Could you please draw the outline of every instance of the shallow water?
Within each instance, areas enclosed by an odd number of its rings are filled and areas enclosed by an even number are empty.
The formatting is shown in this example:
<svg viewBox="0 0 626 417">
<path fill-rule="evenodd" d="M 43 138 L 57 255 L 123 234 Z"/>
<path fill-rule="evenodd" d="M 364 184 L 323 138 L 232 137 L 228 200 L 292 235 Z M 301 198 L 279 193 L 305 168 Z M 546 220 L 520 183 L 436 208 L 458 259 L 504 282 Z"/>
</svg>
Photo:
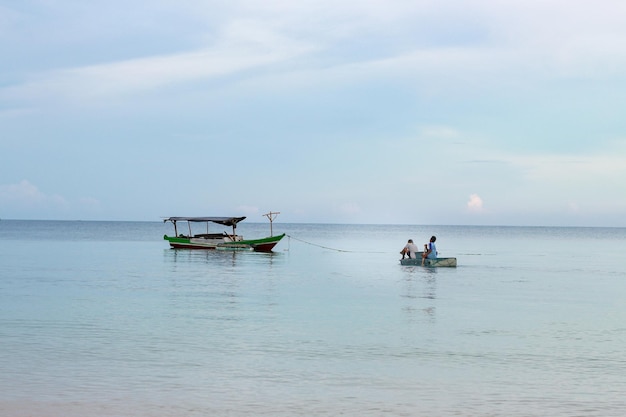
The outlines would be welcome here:
<svg viewBox="0 0 626 417">
<path fill-rule="evenodd" d="M 626 355 L 623 350 L 626 340 L 626 229 L 423 226 L 378 226 L 274 224 L 274 232 L 289 234 L 271 253 L 173 250 L 161 238 L 170 228 L 162 223 L 1 221 L 0 235 L 0 414 L 14 416 L 325 416 L 623 416 L 626 409 Z M 409 237 L 422 244 L 434 233 L 442 256 L 458 257 L 458 268 L 400 267 L 398 253 Z M 247 237 L 261 237 L 270 232 L 267 224 L 242 224 L 237 230 Z"/>
</svg>

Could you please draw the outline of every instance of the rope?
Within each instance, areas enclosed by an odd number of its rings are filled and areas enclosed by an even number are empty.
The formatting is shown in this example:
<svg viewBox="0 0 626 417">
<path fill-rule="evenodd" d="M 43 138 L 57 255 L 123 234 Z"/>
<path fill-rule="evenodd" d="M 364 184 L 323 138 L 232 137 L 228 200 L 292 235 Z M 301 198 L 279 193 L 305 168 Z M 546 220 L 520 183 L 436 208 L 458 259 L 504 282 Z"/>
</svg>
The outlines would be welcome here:
<svg viewBox="0 0 626 417">
<path fill-rule="evenodd" d="M 358 252 L 359 253 L 387 253 L 389 252 L 372 251 L 374 252 L 355 251 L 340 249 L 333 248 L 317 244 L 300 239 L 294 237 L 290 235 L 287 235 L 289 239 L 293 239 L 300 242 L 313 246 L 329 250 L 332 250 L 337 252 L 354 253 Z"/>
</svg>

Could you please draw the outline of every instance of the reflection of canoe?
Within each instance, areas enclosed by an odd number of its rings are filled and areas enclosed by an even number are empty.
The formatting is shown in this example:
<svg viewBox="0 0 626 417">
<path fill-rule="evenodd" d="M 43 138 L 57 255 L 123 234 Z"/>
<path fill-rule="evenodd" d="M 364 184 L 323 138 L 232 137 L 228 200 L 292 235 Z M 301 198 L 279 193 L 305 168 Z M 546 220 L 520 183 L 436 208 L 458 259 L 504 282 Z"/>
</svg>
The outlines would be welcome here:
<svg viewBox="0 0 626 417">
<path fill-rule="evenodd" d="M 424 259 L 423 265 L 421 256 L 416 259 L 411 258 L 401 259 L 400 261 L 401 265 L 414 265 L 418 266 L 439 267 L 457 267 L 457 258 L 444 258 L 428 259 Z"/>
</svg>

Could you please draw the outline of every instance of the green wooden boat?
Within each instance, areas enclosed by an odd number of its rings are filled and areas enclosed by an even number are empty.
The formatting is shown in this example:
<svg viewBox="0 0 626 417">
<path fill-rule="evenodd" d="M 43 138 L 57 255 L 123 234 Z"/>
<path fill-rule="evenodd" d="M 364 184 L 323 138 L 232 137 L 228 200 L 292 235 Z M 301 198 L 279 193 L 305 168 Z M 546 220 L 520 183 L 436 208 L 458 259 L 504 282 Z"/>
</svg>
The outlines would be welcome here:
<svg viewBox="0 0 626 417">
<path fill-rule="evenodd" d="M 274 247 L 286 234 L 255 239 L 245 239 L 241 236 L 236 234 L 236 225 L 247 217 L 170 217 L 163 220 L 166 222 L 171 222 L 174 226 L 174 236 L 164 235 L 164 240 L 168 241 L 172 248 L 232 250 L 251 250 L 261 252 L 271 252 Z M 211 223 L 224 225 L 232 227 L 232 233 L 223 232 L 221 233 L 209 233 L 209 225 Z M 192 232 L 192 224 L 203 224 L 207 225 L 205 233 L 196 233 Z M 179 233 L 177 222 L 187 222 L 187 229 L 186 233 Z"/>
</svg>

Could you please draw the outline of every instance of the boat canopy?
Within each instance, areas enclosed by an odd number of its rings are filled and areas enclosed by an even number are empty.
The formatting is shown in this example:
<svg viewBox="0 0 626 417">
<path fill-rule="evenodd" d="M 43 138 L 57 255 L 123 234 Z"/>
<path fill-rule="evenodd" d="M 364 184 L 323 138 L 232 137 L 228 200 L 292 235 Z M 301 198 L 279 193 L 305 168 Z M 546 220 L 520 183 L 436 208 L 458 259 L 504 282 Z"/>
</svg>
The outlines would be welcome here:
<svg viewBox="0 0 626 417">
<path fill-rule="evenodd" d="M 245 219 L 247 217 L 170 217 L 164 219 L 164 222 L 170 221 L 174 223 L 178 221 L 197 222 L 211 222 L 224 225 L 229 226 L 235 227 L 237 223 Z"/>
</svg>

